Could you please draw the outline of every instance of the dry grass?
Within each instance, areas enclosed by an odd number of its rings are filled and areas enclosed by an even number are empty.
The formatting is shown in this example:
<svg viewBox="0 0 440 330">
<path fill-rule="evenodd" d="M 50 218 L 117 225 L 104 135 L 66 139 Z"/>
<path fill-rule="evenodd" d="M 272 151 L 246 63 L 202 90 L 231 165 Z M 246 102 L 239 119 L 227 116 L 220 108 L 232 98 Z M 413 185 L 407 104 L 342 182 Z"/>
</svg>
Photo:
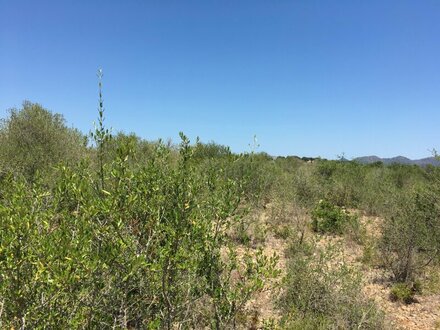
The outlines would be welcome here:
<svg viewBox="0 0 440 330">
<path fill-rule="evenodd" d="M 378 267 L 378 258 L 372 242 L 376 241 L 380 236 L 381 219 L 360 214 L 360 220 L 365 230 L 365 236 L 361 244 L 355 242 L 349 237 L 342 237 L 321 235 L 317 241 L 318 248 L 325 250 L 327 247 L 337 245 L 341 247 L 341 253 L 335 263 L 345 263 L 357 268 L 362 272 L 363 280 L 363 291 L 367 297 L 372 298 L 385 313 L 386 321 L 390 328 L 401 329 L 440 329 L 440 273 L 437 268 L 432 268 L 427 272 L 424 293 L 416 296 L 418 303 L 407 305 L 390 301 L 389 296 L 391 283 L 389 279 L 391 274 Z M 285 254 L 286 249 L 293 238 L 293 232 L 308 237 L 314 237 L 307 224 L 309 220 L 307 214 L 300 208 L 290 205 L 270 204 L 254 219 L 257 223 L 267 229 L 266 238 L 261 244 L 266 255 L 278 254 L 279 258 L 278 265 L 282 271 L 282 275 L 286 275 L 286 268 L 287 260 Z M 274 303 L 280 292 L 279 281 L 269 283 L 268 289 L 258 295 L 247 304 L 246 308 L 251 321 L 249 329 L 262 329 L 264 320 L 280 320 L 280 314 Z M 290 232 L 288 228 L 295 228 Z"/>
</svg>

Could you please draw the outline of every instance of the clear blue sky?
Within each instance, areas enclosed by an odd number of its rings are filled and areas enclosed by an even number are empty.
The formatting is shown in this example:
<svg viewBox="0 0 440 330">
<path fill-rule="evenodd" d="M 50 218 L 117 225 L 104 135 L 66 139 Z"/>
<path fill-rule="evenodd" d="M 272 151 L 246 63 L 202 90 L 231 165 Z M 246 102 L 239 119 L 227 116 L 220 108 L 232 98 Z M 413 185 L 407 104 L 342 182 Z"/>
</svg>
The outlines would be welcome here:
<svg viewBox="0 0 440 330">
<path fill-rule="evenodd" d="M 146 139 L 171 138 L 177 142 L 180 129 L 190 136 L 231 146 L 233 151 L 245 151 L 256 133 L 262 150 L 274 155 L 319 156 L 333 158 L 345 151 L 347 158 L 374 154 L 384 157 L 403 155 L 413 158 L 431 156 L 427 149 L 440 147 L 440 1 L 383 1 L 311 1 L 223 0 L 177 1 L 43 1 L 0 0 L 0 117 L 5 117 L 8 108 L 20 106 L 24 99 L 40 103 L 52 111 L 62 113 L 69 124 L 88 133 L 97 115 L 97 67 L 104 69 L 104 98 L 108 124 L 115 130 L 133 132 Z"/>
</svg>

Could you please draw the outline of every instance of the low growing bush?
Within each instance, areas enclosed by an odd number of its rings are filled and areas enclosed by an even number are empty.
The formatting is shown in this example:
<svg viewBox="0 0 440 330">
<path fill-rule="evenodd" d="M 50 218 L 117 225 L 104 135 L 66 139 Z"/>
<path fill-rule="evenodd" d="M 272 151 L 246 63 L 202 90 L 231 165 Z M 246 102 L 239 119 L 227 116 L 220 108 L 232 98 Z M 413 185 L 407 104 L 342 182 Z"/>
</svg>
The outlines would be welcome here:
<svg viewBox="0 0 440 330">
<path fill-rule="evenodd" d="M 361 290 L 361 277 L 358 271 L 336 261 L 339 250 L 335 247 L 330 247 L 323 251 L 317 250 L 313 243 L 308 242 L 300 244 L 296 243 L 290 249 L 287 273 L 283 294 L 279 302 L 285 316 L 282 321 L 285 328 L 291 329 L 383 329 L 383 319 L 382 315 L 373 302 L 365 297 Z M 314 253 L 309 252 L 312 247 Z"/>
<path fill-rule="evenodd" d="M 399 301 L 408 304 L 415 302 L 415 298 L 414 297 L 416 293 L 420 293 L 420 285 L 417 281 L 416 283 L 397 283 L 393 285 L 390 291 L 390 299 L 393 301 Z"/>
<path fill-rule="evenodd" d="M 345 208 L 334 205 L 329 202 L 325 200 L 320 200 L 311 213 L 312 219 L 312 228 L 315 232 L 324 233 L 343 234 L 346 229 L 350 227 L 354 228 L 359 226 L 358 219 L 356 215 L 351 215 Z"/>
</svg>

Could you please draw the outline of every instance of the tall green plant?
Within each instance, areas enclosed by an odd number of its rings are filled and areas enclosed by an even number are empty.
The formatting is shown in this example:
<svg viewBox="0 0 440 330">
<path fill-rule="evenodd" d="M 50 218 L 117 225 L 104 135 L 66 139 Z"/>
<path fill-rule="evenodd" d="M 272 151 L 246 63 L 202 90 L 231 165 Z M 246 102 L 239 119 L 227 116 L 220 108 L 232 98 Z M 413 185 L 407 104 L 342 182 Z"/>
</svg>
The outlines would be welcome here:
<svg viewBox="0 0 440 330">
<path fill-rule="evenodd" d="M 104 122 L 105 119 L 104 114 L 104 110 L 102 94 L 102 83 L 103 73 L 102 69 L 98 69 L 97 75 L 98 79 L 99 100 L 98 105 L 98 125 L 95 124 L 95 130 L 90 133 L 91 137 L 94 141 L 97 149 L 98 165 L 99 166 L 98 175 L 100 179 L 100 186 L 101 190 L 105 190 L 105 175 L 104 170 L 105 150 L 106 144 L 112 139 L 111 131 L 105 127 Z"/>
</svg>

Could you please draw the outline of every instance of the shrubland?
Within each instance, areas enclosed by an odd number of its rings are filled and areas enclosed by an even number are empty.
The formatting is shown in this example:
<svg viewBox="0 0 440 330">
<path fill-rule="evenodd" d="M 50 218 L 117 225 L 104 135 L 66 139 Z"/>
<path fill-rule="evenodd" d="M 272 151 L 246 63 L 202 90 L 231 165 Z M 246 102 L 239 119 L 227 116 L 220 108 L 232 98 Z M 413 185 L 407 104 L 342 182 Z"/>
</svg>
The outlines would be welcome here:
<svg viewBox="0 0 440 330">
<path fill-rule="evenodd" d="M 248 211 L 242 200 L 252 195 L 243 190 L 248 178 L 246 173 L 234 171 L 237 162 L 251 162 L 237 157 L 213 164 L 207 163 L 200 167 L 193 155 L 198 146 L 192 146 L 187 138 L 181 133 L 181 144 L 175 149 L 158 142 L 148 147 L 148 155 L 140 155 L 141 163 L 136 156 L 142 150 L 136 137 L 118 135 L 115 140 L 105 128 L 98 126 L 92 136 L 95 140 L 94 153 L 97 158 L 94 165 L 87 156 L 76 164 L 60 160 L 50 169 L 55 180 L 48 182 L 39 168 L 30 177 L 20 169 L 13 173 L 6 167 L 1 184 L 1 236 L 0 247 L 2 327 L 55 328 L 164 328 L 205 326 L 220 329 L 236 325 L 246 303 L 256 291 L 263 289 L 266 280 L 277 275 L 276 258 L 257 253 L 247 252 L 239 258 L 231 245 L 228 229 L 241 221 Z"/>
<path fill-rule="evenodd" d="M 390 287 L 390 299 L 410 304 L 428 285 L 431 291 L 438 290 L 434 277 L 440 261 L 440 169 L 432 167 L 375 164 L 365 165 L 343 160 L 303 159 L 295 157 L 274 158 L 255 150 L 242 154 L 233 153 L 228 147 L 213 143 L 191 142 L 182 133 L 180 144 L 146 141 L 134 134 L 113 133 L 105 127 L 103 104 L 100 96 L 97 126 L 87 137 L 75 129 L 67 127 L 62 116 L 48 111 L 38 104 L 24 102 L 22 109 L 13 109 L 0 127 L 0 322 L 1 328 L 184 329 L 202 328 L 227 329 L 252 327 L 298 329 L 379 329 L 385 327 L 385 320 L 379 307 L 362 291 L 363 280 L 361 269 L 340 261 L 340 245 L 329 245 L 324 249 L 319 239 L 342 238 L 362 247 L 364 266 L 383 269 Z M 255 321 L 248 308 L 259 294 L 271 287 L 275 280 L 279 286 L 271 298 L 281 317 Z M 281 240 L 287 248 L 273 255 L 264 252 L 267 239 Z M 362 215 L 374 216 L 381 220 L 376 225 L 377 235 L 368 234 Z M 279 257 L 285 258 L 285 269 L 279 270 Z"/>
</svg>

